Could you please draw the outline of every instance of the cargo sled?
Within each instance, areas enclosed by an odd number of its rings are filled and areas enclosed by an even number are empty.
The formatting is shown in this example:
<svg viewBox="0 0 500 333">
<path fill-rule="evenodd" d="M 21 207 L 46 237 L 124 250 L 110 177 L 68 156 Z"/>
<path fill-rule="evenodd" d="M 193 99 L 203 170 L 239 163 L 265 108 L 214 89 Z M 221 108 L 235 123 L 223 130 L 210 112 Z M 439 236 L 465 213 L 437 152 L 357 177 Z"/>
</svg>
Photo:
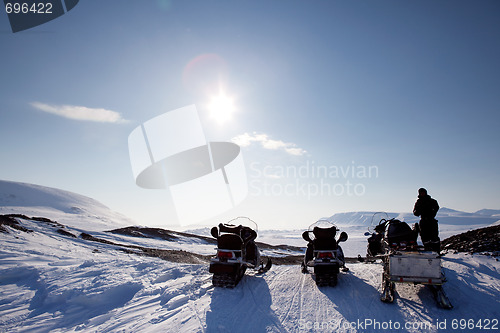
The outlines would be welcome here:
<svg viewBox="0 0 500 333">
<path fill-rule="evenodd" d="M 437 303 L 441 308 L 451 309 L 452 305 L 445 293 L 442 287 L 446 280 L 442 272 L 441 263 L 441 258 L 438 252 L 432 251 L 425 251 L 423 247 L 417 244 L 418 231 L 411 228 L 407 223 L 393 218 L 394 219 L 381 219 L 368 240 L 367 258 L 373 260 L 378 258 L 382 260 L 383 266 L 381 301 L 390 303 L 394 301 L 395 287 L 395 283 L 402 283 L 423 284 L 428 286 L 433 293 Z"/>
</svg>

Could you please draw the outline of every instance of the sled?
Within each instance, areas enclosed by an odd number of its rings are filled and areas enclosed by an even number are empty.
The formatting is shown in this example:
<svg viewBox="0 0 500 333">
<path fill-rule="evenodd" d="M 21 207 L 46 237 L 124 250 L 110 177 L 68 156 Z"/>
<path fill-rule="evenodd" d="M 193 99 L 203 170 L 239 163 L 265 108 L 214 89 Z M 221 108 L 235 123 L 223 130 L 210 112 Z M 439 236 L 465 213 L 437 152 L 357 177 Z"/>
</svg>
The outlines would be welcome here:
<svg viewBox="0 0 500 333">
<path fill-rule="evenodd" d="M 446 295 L 442 285 L 446 280 L 442 271 L 440 254 L 434 251 L 427 251 L 416 243 L 416 232 L 410 228 L 406 223 L 395 219 L 381 219 L 377 227 L 374 229 L 377 234 L 382 235 L 380 247 L 382 253 L 377 253 L 373 255 L 374 244 L 369 242 L 368 251 L 369 257 L 382 259 L 383 267 L 381 301 L 388 303 L 392 303 L 394 299 L 396 283 L 406 283 L 427 285 L 432 292 L 438 306 L 450 310 L 453 306 Z M 374 233 L 370 239 L 374 239 Z"/>
</svg>

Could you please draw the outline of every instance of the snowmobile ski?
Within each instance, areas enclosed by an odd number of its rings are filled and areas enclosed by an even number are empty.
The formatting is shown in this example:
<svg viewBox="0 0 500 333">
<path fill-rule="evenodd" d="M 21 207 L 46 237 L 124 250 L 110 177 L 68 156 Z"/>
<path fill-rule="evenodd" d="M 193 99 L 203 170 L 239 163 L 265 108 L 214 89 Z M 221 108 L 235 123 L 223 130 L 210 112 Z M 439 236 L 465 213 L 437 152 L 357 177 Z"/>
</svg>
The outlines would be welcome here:
<svg viewBox="0 0 500 333">
<path fill-rule="evenodd" d="M 395 283 L 388 281 L 386 281 L 383 286 L 383 289 L 380 298 L 381 301 L 387 303 L 392 303 L 394 300 Z"/>
<path fill-rule="evenodd" d="M 268 258 L 265 266 L 264 266 L 262 261 L 261 266 L 257 272 L 258 275 L 262 274 L 268 271 L 272 266 L 272 262 L 271 258 Z"/>
<path fill-rule="evenodd" d="M 430 288 L 434 296 L 436 303 L 440 308 L 446 309 L 450 309 L 454 308 L 447 296 L 442 286 L 440 285 L 429 285 L 428 287 Z"/>
</svg>

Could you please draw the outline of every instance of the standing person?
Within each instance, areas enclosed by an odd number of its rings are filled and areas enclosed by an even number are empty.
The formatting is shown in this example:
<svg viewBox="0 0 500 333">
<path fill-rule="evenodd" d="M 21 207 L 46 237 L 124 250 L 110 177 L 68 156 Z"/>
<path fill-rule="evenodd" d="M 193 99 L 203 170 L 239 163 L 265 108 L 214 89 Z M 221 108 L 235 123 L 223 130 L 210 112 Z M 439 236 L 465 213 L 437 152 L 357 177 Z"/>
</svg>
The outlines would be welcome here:
<svg viewBox="0 0 500 333">
<path fill-rule="evenodd" d="M 440 207 L 439 206 L 437 201 L 427 194 L 427 190 L 421 187 L 418 191 L 418 198 L 414 206 L 413 214 L 421 218 L 419 225 L 421 239 L 425 249 L 438 252 L 440 251 L 440 241 L 438 227 L 438 222 L 435 217 Z"/>
</svg>

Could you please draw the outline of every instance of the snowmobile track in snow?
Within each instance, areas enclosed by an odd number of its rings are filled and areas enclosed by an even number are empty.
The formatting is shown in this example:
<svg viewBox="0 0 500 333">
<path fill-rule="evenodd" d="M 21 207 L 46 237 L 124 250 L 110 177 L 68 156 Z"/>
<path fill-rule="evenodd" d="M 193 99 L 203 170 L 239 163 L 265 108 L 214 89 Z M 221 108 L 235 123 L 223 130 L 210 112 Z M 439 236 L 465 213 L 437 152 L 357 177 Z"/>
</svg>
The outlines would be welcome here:
<svg viewBox="0 0 500 333">
<path fill-rule="evenodd" d="M 34 232 L 29 233 L 8 227 L 9 234 L 0 233 L 0 298 L 6 300 L 0 308 L 0 331 L 32 331 L 61 333 L 71 331 L 94 332 L 250 332 L 381 332 L 370 328 L 339 328 L 337 326 L 371 318 L 379 322 L 420 323 L 431 328 L 413 328 L 397 330 L 403 332 L 445 332 L 436 328 L 434 323 L 463 318 L 490 319 L 500 318 L 500 264 L 495 258 L 479 255 L 450 254 L 443 257 L 442 263 L 448 280 L 444 287 L 454 307 L 451 311 L 438 308 L 428 287 L 397 284 L 397 296 L 392 305 L 380 302 L 382 264 L 348 263 L 349 272 L 340 272 L 337 287 L 317 287 L 312 274 L 303 274 L 299 265 L 277 265 L 263 275 L 247 274 L 234 289 L 213 288 L 207 263 L 191 264 L 165 261 L 153 256 L 141 256 L 124 252 L 114 244 L 77 239 L 59 234 L 55 227 L 28 220 L 25 226 Z M 313 329 L 314 325 L 326 324 L 327 328 Z"/>
</svg>

